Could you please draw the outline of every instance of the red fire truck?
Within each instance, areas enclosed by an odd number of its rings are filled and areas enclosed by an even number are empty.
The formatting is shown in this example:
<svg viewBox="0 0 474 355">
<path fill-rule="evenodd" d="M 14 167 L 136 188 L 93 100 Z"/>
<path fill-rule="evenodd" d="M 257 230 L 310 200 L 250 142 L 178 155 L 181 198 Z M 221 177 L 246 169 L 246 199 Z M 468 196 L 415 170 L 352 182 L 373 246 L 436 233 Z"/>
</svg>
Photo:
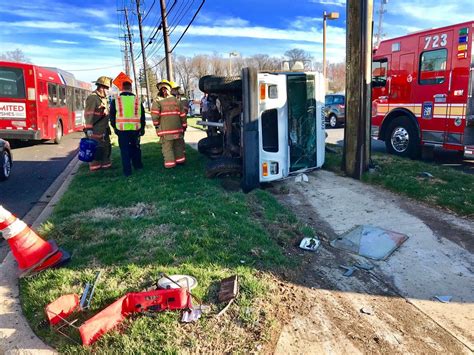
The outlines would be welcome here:
<svg viewBox="0 0 474 355">
<path fill-rule="evenodd" d="M 54 139 L 55 143 L 59 143 L 63 135 L 76 131 L 82 130 L 84 125 L 83 112 L 85 99 L 91 90 L 91 84 L 76 80 L 72 74 L 57 68 L 46 68 L 30 64 L 0 61 L 0 138 L 28 140 L 45 140 Z"/>
<path fill-rule="evenodd" d="M 388 153 L 415 158 L 420 154 L 421 148 L 441 147 L 445 149 L 458 151 L 468 157 L 474 157 L 474 70 L 473 41 L 474 21 L 440 28 L 427 30 L 384 41 L 374 50 L 372 68 L 372 137 L 385 141 Z"/>
</svg>

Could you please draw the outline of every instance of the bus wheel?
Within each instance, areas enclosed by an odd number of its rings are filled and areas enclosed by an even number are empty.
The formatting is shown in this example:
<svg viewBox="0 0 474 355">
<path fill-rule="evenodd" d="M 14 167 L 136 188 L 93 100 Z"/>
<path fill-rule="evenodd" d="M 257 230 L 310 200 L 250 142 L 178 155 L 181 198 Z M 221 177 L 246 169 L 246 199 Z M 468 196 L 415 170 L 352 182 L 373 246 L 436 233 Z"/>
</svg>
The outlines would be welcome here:
<svg viewBox="0 0 474 355">
<path fill-rule="evenodd" d="M 388 153 L 400 156 L 407 157 L 414 159 L 418 157 L 420 153 L 420 145 L 418 133 L 416 128 L 409 118 L 404 116 L 402 116 L 394 119 L 390 124 L 385 142 Z"/>
<path fill-rule="evenodd" d="M 242 172 L 242 165 L 240 159 L 234 158 L 221 158 L 211 161 L 209 161 L 206 167 L 206 176 L 209 178 L 217 177 L 236 176 L 241 176 Z"/>
<path fill-rule="evenodd" d="M 56 126 L 54 142 L 55 144 L 59 144 L 63 136 L 63 128 L 62 124 L 60 120 L 58 120 Z"/>
</svg>

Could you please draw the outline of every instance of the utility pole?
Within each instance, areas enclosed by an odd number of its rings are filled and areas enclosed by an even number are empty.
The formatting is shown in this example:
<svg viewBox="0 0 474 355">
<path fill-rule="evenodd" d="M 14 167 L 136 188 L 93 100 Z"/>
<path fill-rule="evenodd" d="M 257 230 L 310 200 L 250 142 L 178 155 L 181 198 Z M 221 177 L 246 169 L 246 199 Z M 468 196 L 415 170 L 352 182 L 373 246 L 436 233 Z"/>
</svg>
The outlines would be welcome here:
<svg viewBox="0 0 474 355">
<path fill-rule="evenodd" d="M 378 11 L 378 24 L 376 37 L 375 46 L 379 46 L 383 36 L 383 16 L 386 11 L 384 7 L 388 2 L 388 0 L 380 0 L 380 7 Z"/>
<path fill-rule="evenodd" d="M 130 54 L 132 66 L 135 88 L 135 92 L 138 97 L 141 94 L 138 90 L 138 79 L 136 73 L 135 60 L 133 50 L 133 45 L 131 33 L 128 18 L 128 12 L 126 8 L 124 10 L 127 29 L 128 37 L 128 41 L 130 50 Z"/>
<path fill-rule="evenodd" d="M 371 73 L 372 51 L 372 40 L 373 0 L 348 0 L 346 5 L 347 21 L 346 44 L 346 59 L 347 63 L 346 78 L 346 120 L 344 136 L 344 151 L 342 167 L 346 174 L 359 180 L 363 172 L 368 170 L 370 155 L 370 128 L 371 106 Z"/>
<path fill-rule="evenodd" d="M 171 58 L 171 54 L 169 51 L 170 46 L 168 28 L 166 12 L 166 5 L 165 0 L 160 0 L 161 10 L 163 35 L 164 41 L 165 56 L 166 60 L 167 79 L 170 81 L 174 81 L 173 76 L 174 78 Z"/>
<path fill-rule="evenodd" d="M 130 64 L 129 60 L 128 43 L 128 38 L 127 36 L 124 36 L 119 38 L 124 40 L 124 60 L 125 72 L 129 77 L 130 75 Z"/>
<path fill-rule="evenodd" d="M 147 98 L 147 106 L 149 110 L 151 108 L 150 103 L 150 99 L 149 95 L 150 91 L 148 83 L 147 74 L 146 57 L 145 53 L 145 49 L 142 30 L 142 19 L 140 9 L 140 0 L 136 0 L 138 22 L 140 37 L 142 55 L 143 63 L 144 78 L 145 82 Z"/>
</svg>

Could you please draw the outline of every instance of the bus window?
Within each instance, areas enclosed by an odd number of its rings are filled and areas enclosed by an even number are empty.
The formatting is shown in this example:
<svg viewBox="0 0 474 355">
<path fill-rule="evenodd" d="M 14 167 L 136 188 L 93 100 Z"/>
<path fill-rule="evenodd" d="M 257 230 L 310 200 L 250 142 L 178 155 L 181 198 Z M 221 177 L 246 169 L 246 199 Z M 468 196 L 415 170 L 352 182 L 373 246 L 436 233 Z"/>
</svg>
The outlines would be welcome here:
<svg viewBox="0 0 474 355">
<path fill-rule="evenodd" d="M 0 98 L 13 98 L 22 99 L 26 98 L 25 91 L 25 86 L 23 74 L 23 70 L 18 68 L 0 67 Z"/>
<path fill-rule="evenodd" d="M 57 85 L 52 83 L 48 83 L 48 98 L 49 106 L 57 106 L 58 104 L 58 98 Z"/>
<path fill-rule="evenodd" d="M 59 106 L 65 106 L 66 104 L 66 88 L 63 86 L 59 86 Z"/>
<path fill-rule="evenodd" d="M 422 53 L 420 57 L 419 80 L 419 84 L 423 85 L 427 85 L 440 84 L 445 82 L 446 69 L 447 57 L 447 49 L 438 49 L 440 50 L 427 51 Z"/>
<path fill-rule="evenodd" d="M 383 87 L 386 85 L 387 77 L 388 62 L 385 58 L 380 60 L 376 60 L 372 62 L 372 87 Z"/>
</svg>

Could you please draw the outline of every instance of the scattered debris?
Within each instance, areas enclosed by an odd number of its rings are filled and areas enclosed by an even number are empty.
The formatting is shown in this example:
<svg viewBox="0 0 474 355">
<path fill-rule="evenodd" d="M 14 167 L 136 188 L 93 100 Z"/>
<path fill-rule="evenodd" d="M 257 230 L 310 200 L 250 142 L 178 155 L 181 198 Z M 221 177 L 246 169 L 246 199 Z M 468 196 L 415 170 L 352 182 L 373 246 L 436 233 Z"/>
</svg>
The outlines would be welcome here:
<svg viewBox="0 0 474 355">
<path fill-rule="evenodd" d="M 339 267 L 345 270 L 346 270 L 343 275 L 344 276 L 348 277 L 352 276 L 352 275 L 357 269 L 357 268 L 353 266 L 349 266 L 339 265 Z"/>
<path fill-rule="evenodd" d="M 369 262 L 360 261 L 353 265 L 356 267 L 360 269 L 368 271 L 373 269 L 374 267 L 374 265 Z"/>
<path fill-rule="evenodd" d="M 234 301 L 238 294 L 239 290 L 238 279 L 237 274 L 230 277 L 222 280 L 221 280 L 219 293 L 218 298 L 219 302 L 224 302 L 229 301 L 228 304 L 215 316 L 218 318 L 223 315 Z"/>
<path fill-rule="evenodd" d="M 298 174 L 295 178 L 295 182 L 308 182 L 309 180 L 308 176 L 306 174 L 302 173 Z"/>
<path fill-rule="evenodd" d="M 443 303 L 449 303 L 451 301 L 452 297 L 453 296 L 434 296 L 434 298 Z"/>
<path fill-rule="evenodd" d="M 314 237 L 306 237 L 302 239 L 299 245 L 300 248 L 306 250 L 312 251 L 316 251 L 320 245 L 320 240 Z"/>
<path fill-rule="evenodd" d="M 84 289 L 83 293 L 80 300 L 80 309 L 83 310 L 89 308 L 95 291 L 96 286 L 101 275 L 101 270 L 96 273 L 95 279 L 92 285 L 90 283 L 86 283 Z"/>
<path fill-rule="evenodd" d="M 434 177 L 431 173 L 427 172 L 423 172 L 419 173 L 420 178 L 421 177 L 428 178 L 434 178 Z"/>
<path fill-rule="evenodd" d="M 373 310 L 369 307 L 364 307 L 360 309 L 360 312 L 364 314 L 371 315 L 373 314 Z"/>
<path fill-rule="evenodd" d="M 350 230 L 336 239 L 332 240 L 330 243 L 333 247 L 344 250 L 369 258 L 377 260 L 384 260 L 404 242 L 409 238 L 406 235 L 370 225 L 359 225 Z"/>
<path fill-rule="evenodd" d="M 198 282 L 194 277 L 187 275 L 171 275 L 168 277 L 163 277 L 158 280 L 157 283 L 158 288 L 165 289 L 187 288 L 188 290 L 192 290 L 197 286 Z"/>
</svg>

